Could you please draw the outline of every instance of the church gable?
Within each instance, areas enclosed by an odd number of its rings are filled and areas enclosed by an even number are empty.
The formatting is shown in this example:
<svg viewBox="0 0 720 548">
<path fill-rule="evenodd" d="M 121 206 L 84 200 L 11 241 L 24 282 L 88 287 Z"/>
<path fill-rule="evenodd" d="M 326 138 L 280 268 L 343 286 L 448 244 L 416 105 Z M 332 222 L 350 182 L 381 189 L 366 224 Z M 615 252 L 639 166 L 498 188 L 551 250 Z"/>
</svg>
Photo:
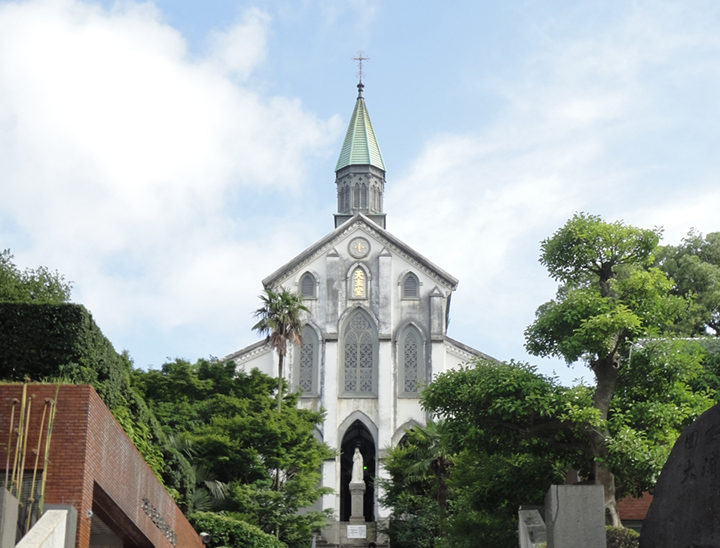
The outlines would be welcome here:
<svg viewBox="0 0 720 548">
<path fill-rule="evenodd" d="M 395 260 L 407 263 L 407 271 L 415 270 L 415 276 L 428 277 L 434 284 L 443 288 L 448 294 L 456 289 L 458 280 L 362 214 L 357 214 L 350 220 L 307 249 L 262 281 L 265 287 L 277 287 L 282 285 L 301 292 L 302 286 L 294 287 L 301 282 L 299 277 L 318 263 L 318 259 L 323 259 L 328 255 L 336 255 L 344 259 L 353 258 L 359 263 L 378 252 Z M 363 249 L 365 242 L 370 245 L 368 250 Z"/>
</svg>

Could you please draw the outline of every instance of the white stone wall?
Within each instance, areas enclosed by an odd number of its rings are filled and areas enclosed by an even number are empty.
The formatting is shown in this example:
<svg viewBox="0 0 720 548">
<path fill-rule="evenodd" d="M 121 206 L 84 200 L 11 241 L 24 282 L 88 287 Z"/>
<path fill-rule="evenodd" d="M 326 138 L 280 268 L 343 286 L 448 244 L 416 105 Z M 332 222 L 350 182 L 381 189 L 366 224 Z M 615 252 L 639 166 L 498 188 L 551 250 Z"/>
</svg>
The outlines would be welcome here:
<svg viewBox="0 0 720 548">
<path fill-rule="evenodd" d="M 67 514 L 67 510 L 47 510 L 25 536 L 21 540 L 16 546 L 16 548 L 65 548 L 65 543 Z"/>
</svg>

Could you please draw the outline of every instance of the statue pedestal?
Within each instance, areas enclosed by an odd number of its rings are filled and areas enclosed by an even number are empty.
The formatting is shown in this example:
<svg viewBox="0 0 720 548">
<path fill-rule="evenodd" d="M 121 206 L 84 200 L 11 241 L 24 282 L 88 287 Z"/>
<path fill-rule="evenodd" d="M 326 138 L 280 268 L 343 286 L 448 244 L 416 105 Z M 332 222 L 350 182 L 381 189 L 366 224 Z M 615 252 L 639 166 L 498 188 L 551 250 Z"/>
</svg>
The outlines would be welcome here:
<svg viewBox="0 0 720 548">
<path fill-rule="evenodd" d="M 364 494 L 366 490 L 366 486 L 364 482 L 350 482 L 349 487 L 351 498 L 351 514 L 349 523 L 353 525 L 361 524 L 365 524 L 364 511 Z"/>
</svg>

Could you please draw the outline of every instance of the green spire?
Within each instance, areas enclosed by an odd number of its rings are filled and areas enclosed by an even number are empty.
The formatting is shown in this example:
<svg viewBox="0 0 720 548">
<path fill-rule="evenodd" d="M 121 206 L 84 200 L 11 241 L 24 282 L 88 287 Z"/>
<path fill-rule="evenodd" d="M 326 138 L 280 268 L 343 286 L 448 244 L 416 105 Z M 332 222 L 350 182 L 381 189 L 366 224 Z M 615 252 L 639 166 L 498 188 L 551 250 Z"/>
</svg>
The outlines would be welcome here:
<svg viewBox="0 0 720 548">
<path fill-rule="evenodd" d="M 336 167 L 335 171 L 350 165 L 371 165 L 386 171 L 382 157 L 362 95 L 363 84 L 361 82 L 358 86 L 359 91 L 357 101 L 349 125 L 344 142 Z"/>
</svg>

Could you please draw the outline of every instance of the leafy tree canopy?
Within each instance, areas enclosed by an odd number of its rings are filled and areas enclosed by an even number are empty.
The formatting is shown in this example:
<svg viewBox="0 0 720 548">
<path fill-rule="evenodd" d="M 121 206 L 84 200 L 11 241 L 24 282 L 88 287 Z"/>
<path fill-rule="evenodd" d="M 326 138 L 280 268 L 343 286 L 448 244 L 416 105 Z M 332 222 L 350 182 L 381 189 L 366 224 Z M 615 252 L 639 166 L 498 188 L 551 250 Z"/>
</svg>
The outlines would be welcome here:
<svg viewBox="0 0 720 548">
<path fill-rule="evenodd" d="M 194 365 L 181 359 L 163 365 L 162 370 L 134 371 L 134 381 L 167 433 L 176 435 L 192 464 L 203 467 L 212 479 L 225 485 L 224 498 L 217 497 L 214 509 L 257 526 L 267 533 L 278 535 L 280 540 L 292 547 L 309 545 L 313 533 L 325 523 L 326 513 L 308 512 L 299 515 L 298 510 L 311 506 L 327 490 L 318 487 L 319 471 L 324 460 L 333 456 L 327 446 L 315 439 L 314 430 L 323 420 L 323 413 L 297 408 L 298 394 L 286 394 L 281 414 L 275 407 L 275 380 L 255 370 L 248 373 L 237 371 L 233 362 L 224 363 L 201 360 Z"/>
<path fill-rule="evenodd" d="M 687 307 L 686 300 L 671 294 L 672 283 L 662 271 L 652 266 L 661 231 L 640 229 L 619 222 L 607 223 L 597 216 L 578 213 L 552 236 L 542 242 L 541 263 L 547 266 L 550 276 L 561 282 L 556 299 L 539 306 L 535 321 L 526 330 L 526 348 L 534 355 L 562 357 L 569 363 L 582 358 L 593 371 L 596 381 L 592 397 L 593 407 L 598 411 L 597 424 L 586 431 L 594 461 L 593 480 L 604 487 L 608 524 L 620 526 L 615 497 L 615 480 L 608 463 L 608 413 L 621 369 L 628 359 L 633 343 L 639 339 L 665 335 Z"/>
<path fill-rule="evenodd" d="M 704 335 L 710 332 L 720 337 L 720 232 L 709 233 L 704 237 L 696 231 L 690 231 L 678 246 L 665 246 L 657 249 L 658 267 L 674 280 L 673 294 L 691 298 L 688 313 L 678 322 L 677 329 L 678 334 L 690 336 Z"/>
<path fill-rule="evenodd" d="M 393 510 L 386 525 L 391 544 L 397 548 L 424 547 L 468 548 L 478 546 L 517 547 L 517 509 L 519 504 L 541 504 L 549 481 L 559 481 L 565 472 L 554 460 L 552 451 L 536 455 L 524 453 L 520 448 L 489 454 L 478 441 L 485 438 L 467 421 L 452 418 L 409 430 L 401 443 L 389 451 L 383 463 L 389 479 L 382 481 L 384 495 L 381 502 Z"/>
<path fill-rule="evenodd" d="M 450 536 L 456 536 L 461 525 L 491 534 L 497 523 L 511 529 L 518 505 L 539 503 L 552 482 L 564 481 L 564 471 L 575 468 L 585 479 L 595 474 L 597 457 L 592 437 L 597 430 L 605 431 L 604 463 L 612 475 L 617 499 L 651 490 L 670 450 L 682 429 L 714 403 L 711 393 L 693 386 L 703 377 L 704 346 L 696 342 L 669 340 L 650 342 L 634 350 L 627 367 L 622 367 L 606 420 L 593 403 L 594 387 L 582 384 L 571 387 L 560 386 L 556 378 L 544 376 L 529 364 L 482 361 L 440 375 L 423 390 L 422 403 L 427 410 L 446 418 L 447 439 L 455 450 L 449 488 Z M 505 539 L 494 545 L 511 545 L 510 540 Z M 399 471 L 410 469 L 406 464 L 398 466 Z"/>
<path fill-rule="evenodd" d="M 58 304 L 69 301 L 72 287 L 72 282 L 65 281 L 64 276 L 43 266 L 33 269 L 19 270 L 14 263 L 10 249 L 0 251 L 0 302 L 36 303 L 49 304 Z"/>
</svg>

